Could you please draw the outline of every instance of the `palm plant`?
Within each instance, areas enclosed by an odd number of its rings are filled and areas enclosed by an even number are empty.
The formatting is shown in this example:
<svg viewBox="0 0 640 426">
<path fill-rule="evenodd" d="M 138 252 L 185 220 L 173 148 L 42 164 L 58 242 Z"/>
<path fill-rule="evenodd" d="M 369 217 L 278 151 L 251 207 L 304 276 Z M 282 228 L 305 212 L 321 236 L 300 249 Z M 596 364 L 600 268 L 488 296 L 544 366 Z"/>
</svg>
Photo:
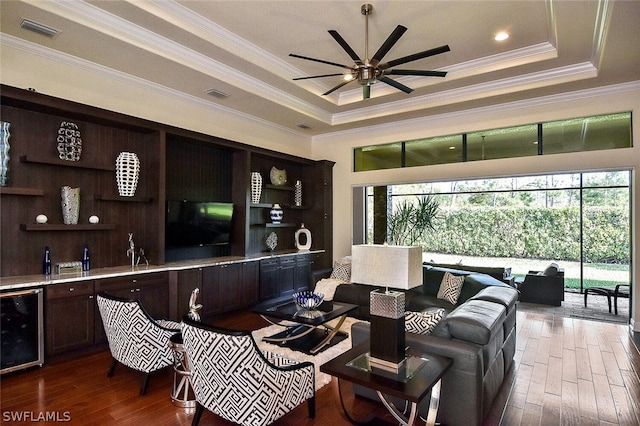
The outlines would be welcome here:
<svg viewBox="0 0 640 426">
<path fill-rule="evenodd" d="M 398 205 L 394 207 L 392 212 L 387 219 L 388 239 L 388 244 L 413 246 L 417 242 L 425 231 L 435 229 L 434 224 L 439 208 L 439 204 L 433 195 L 417 197 L 416 203 L 406 199 Z"/>
</svg>

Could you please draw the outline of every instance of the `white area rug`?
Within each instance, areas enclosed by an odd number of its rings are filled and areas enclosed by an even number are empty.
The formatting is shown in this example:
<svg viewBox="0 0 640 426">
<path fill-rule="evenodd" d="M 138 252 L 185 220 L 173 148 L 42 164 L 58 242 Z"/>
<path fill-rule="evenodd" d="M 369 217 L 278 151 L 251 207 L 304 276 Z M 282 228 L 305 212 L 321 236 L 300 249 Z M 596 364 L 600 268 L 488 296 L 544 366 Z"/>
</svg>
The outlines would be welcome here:
<svg viewBox="0 0 640 426">
<path fill-rule="evenodd" d="M 323 364 L 351 348 L 351 339 L 350 335 L 351 325 L 361 321 L 350 317 L 347 317 L 339 330 L 350 334 L 346 339 L 314 356 L 308 355 L 304 353 L 292 350 L 288 348 L 268 343 L 262 341 L 262 337 L 275 334 L 283 330 L 283 326 L 273 325 L 251 332 L 254 338 L 261 349 L 275 353 L 299 362 L 306 361 L 310 361 L 314 363 L 315 367 L 315 373 L 316 391 L 330 382 L 331 376 L 320 372 L 319 368 Z M 336 324 L 338 320 L 332 320 L 327 323 L 332 326 Z"/>
</svg>

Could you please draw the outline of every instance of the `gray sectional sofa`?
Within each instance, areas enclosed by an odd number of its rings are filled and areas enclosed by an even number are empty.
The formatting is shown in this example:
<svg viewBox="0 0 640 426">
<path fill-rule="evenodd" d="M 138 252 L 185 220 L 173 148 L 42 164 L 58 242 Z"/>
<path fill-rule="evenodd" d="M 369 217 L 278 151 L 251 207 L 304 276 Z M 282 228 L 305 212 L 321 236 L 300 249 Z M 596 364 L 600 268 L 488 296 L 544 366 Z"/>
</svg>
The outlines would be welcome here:
<svg viewBox="0 0 640 426">
<path fill-rule="evenodd" d="M 440 406 L 437 419 L 439 423 L 454 426 L 482 425 L 513 363 L 516 341 L 516 303 L 519 292 L 502 282 L 485 274 L 423 265 L 423 286 L 406 291 L 406 310 L 425 311 L 442 307 L 448 312 L 430 335 L 407 333 L 407 345 L 424 352 L 446 356 L 454 360 L 453 365 L 442 379 Z M 337 286 L 333 300 L 355 304 L 360 308 L 352 316 L 365 320 L 369 319 L 369 293 L 377 287 L 362 284 L 350 283 Z M 455 275 L 464 275 L 465 279 L 459 299 L 455 305 L 436 297 L 443 277 L 447 271 Z M 363 322 L 352 325 L 351 338 L 354 345 L 369 340 L 369 323 Z M 419 407 L 422 415 L 426 417 L 429 401 L 427 397 Z M 317 271 L 311 279 L 315 281 L 327 276 L 330 271 Z M 365 389 L 357 389 L 358 393 L 376 400 L 375 394 Z"/>
</svg>

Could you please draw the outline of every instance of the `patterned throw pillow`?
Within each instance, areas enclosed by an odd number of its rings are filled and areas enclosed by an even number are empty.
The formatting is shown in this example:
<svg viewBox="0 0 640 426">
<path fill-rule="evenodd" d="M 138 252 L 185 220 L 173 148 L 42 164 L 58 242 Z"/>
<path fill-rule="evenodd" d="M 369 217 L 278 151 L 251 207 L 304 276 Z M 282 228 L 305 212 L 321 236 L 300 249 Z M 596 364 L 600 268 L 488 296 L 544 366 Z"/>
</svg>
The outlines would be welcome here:
<svg viewBox="0 0 640 426">
<path fill-rule="evenodd" d="M 448 272 L 445 272 L 439 290 L 437 294 L 437 298 L 443 300 L 447 301 L 455 305 L 461 293 L 461 291 L 464 281 L 464 276 L 456 276 Z"/>
<path fill-rule="evenodd" d="M 345 283 L 350 283 L 351 279 L 351 262 L 347 262 L 341 261 L 342 262 L 334 261 L 334 266 L 330 276 L 330 278 L 339 280 Z"/>
<path fill-rule="evenodd" d="M 441 307 L 440 309 L 424 312 L 413 312 L 409 311 L 405 312 L 405 329 L 406 331 L 418 334 L 430 334 L 435 328 L 439 322 L 445 315 L 445 310 Z"/>
</svg>

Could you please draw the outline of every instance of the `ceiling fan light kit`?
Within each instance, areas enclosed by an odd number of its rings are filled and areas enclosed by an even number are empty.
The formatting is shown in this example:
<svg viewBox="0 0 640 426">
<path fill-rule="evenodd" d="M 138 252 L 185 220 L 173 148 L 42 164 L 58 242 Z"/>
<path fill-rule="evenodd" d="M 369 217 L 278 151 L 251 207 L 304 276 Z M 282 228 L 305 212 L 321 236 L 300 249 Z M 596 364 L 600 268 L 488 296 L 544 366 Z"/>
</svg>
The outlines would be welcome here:
<svg viewBox="0 0 640 426">
<path fill-rule="evenodd" d="M 335 73 L 293 78 L 299 80 L 338 76 L 342 76 L 344 81 L 323 94 L 323 96 L 328 95 L 344 86 L 352 81 L 357 81 L 363 88 L 363 99 L 369 99 L 371 85 L 380 81 L 406 93 L 411 93 L 413 89 L 387 76 L 392 75 L 424 76 L 433 77 L 445 77 L 447 73 L 442 71 L 395 69 L 391 69 L 396 66 L 450 51 L 449 45 L 445 45 L 406 56 L 384 63 L 380 63 L 383 58 L 398 41 L 407 30 L 404 26 L 398 25 L 370 59 L 368 49 L 368 17 L 373 11 L 373 5 L 364 3 L 361 7 L 361 12 L 365 17 L 365 55 L 363 61 L 358 55 L 335 29 L 327 31 L 350 57 L 354 61 L 354 65 L 350 66 L 342 64 L 295 54 L 291 54 L 288 56 L 339 67 L 349 70 L 349 74 Z"/>
</svg>

